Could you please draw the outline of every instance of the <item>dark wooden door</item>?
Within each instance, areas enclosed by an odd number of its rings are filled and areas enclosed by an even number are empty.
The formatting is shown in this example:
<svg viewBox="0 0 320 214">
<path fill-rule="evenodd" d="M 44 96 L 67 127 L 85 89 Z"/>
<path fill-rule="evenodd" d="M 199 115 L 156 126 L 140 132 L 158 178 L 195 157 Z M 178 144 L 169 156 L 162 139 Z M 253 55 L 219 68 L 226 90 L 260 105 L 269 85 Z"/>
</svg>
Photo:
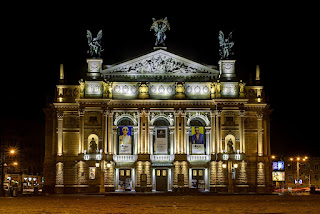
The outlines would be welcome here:
<svg viewBox="0 0 320 214">
<path fill-rule="evenodd" d="M 156 169 L 156 190 L 159 191 L 167 191 L 167 187 L 168 183 L 167 182 L 168 180 L 167 169 Z"/>
</svg>

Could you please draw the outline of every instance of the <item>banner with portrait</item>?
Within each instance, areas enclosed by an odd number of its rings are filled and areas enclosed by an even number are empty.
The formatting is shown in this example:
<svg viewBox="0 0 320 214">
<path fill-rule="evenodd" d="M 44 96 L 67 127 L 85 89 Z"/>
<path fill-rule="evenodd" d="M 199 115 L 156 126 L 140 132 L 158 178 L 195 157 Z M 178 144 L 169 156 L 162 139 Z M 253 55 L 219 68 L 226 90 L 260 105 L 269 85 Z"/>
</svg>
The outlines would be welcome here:
<svg viewBox="0 0 320 214">
<path fill-rule="evenodd" d="M 195 127 L 191 127 L 189 137 L 189 142 L 191 146 L 191 154 L 205 154 L 205 136 L 204 132 L 205 128 L 204 127 L 194 126 Z"/>
<path fill-rule="evenodd" d="M 132 132 L 133 134 L 133 127 L 129 126 L 120 126 L 118 129 L 119 151 L 119 155 L 131 155 L 132 153 L 133 137 Z"/>
<path fill-rule="evenodd" d="M 158 128 L 156 129 L 155 130 L 155 135 L 154 152 L 156 154 L 168 154 L 168 146 L 167 129 L 165 128 Z"/>
</svg>

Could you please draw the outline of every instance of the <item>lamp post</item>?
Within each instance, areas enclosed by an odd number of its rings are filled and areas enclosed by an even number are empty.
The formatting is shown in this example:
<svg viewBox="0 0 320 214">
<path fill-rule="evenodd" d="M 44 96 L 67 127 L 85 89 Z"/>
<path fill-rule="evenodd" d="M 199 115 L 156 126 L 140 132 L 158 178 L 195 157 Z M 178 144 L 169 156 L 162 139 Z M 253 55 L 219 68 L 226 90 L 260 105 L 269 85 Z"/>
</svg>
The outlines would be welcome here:
<svg viewBox="0 0 320 214">
<path fill-rule="evenodd" d="M 1 177 L 0 196 L 5 196 L 5 190 L 3 189 L 4 179 L 4 175 L 5 159 L 6 155 L 4 154 L 6 153 L 4 147 L 2 140 L 1 142 L 0 158 L 1 164 Z M 17 152 L 13 149 L 10 149 L 9 151 L 9 155 L 13 155 Z"/>
<path fill-rule="evenodd" d="M 296 181 L 296 186 L 297 188 L 299 183 L 300 177 L 300 164 L 301 160 L 303 162 L 307 161 L 308 157 L 306 155 L 304 158 L 296 157 L 296 159 L 295 159 L 297 164 L 297 168 Z M 294 161 L 294 157 L 293 159 L 291 156 L 290 161 Z"/>
</svg>

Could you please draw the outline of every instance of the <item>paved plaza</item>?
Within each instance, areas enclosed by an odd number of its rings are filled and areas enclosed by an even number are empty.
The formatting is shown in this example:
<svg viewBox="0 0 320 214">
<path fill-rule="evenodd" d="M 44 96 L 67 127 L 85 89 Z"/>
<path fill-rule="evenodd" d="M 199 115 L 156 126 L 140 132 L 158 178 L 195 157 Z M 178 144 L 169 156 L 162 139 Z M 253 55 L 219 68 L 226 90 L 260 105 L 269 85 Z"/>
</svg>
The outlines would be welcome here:
<svg viewBox="0 0 320 214">
<path fill-rule="evenodd" d="M 85 213 L 154 213 L 181 213 L 185 214 L 190 213 L 266 213 L 315 213 L 320 214 L 320 195 L 213 195 L 183 196 L 151 195 L 113 195 L 109 196 L 95 195 L 53 195 L 49 196 L 37 196 L 11 197 L 0 198 L 0 213 L 78 213 L 76 214 Z"/>
</svg>

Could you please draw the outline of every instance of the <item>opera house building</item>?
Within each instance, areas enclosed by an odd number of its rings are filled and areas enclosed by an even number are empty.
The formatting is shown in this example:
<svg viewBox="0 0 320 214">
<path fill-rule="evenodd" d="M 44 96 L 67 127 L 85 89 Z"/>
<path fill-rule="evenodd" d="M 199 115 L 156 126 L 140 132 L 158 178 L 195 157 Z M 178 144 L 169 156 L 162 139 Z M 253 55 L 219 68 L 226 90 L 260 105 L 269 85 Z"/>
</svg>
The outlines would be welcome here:
<svg viewBox="0 0 320 214">
<path fill-rule="evenodd" d="M 157 47 L 146 54 L 123 62 L 105 66 L 101 58 L 86 58 L 88 67 L 86 76 L 79 80 L 79 84 L 69 85 L 64 82 L 63 66 L 61 68 L 60 79 L 53 102 L 44 109 L 46 116 L 44 176 L 44 190 L 48 192 L 65 193 L 129 191 L 158 192 L 156 191 L 175 192 L 209 191 L 214 192 L 270 192 L 272 186 L 271 175 L 270 142 L 270 110 L 265 98 L 264 88 L 260 83 L 260 72 L 258 66 L 254 82 L 250 84 L 238 79 L 235 71 L 236 61 L 229 59 L 220 60 L 216 66 L 201 64 L 170 52 L 165 47 Z"/>
</svg>

